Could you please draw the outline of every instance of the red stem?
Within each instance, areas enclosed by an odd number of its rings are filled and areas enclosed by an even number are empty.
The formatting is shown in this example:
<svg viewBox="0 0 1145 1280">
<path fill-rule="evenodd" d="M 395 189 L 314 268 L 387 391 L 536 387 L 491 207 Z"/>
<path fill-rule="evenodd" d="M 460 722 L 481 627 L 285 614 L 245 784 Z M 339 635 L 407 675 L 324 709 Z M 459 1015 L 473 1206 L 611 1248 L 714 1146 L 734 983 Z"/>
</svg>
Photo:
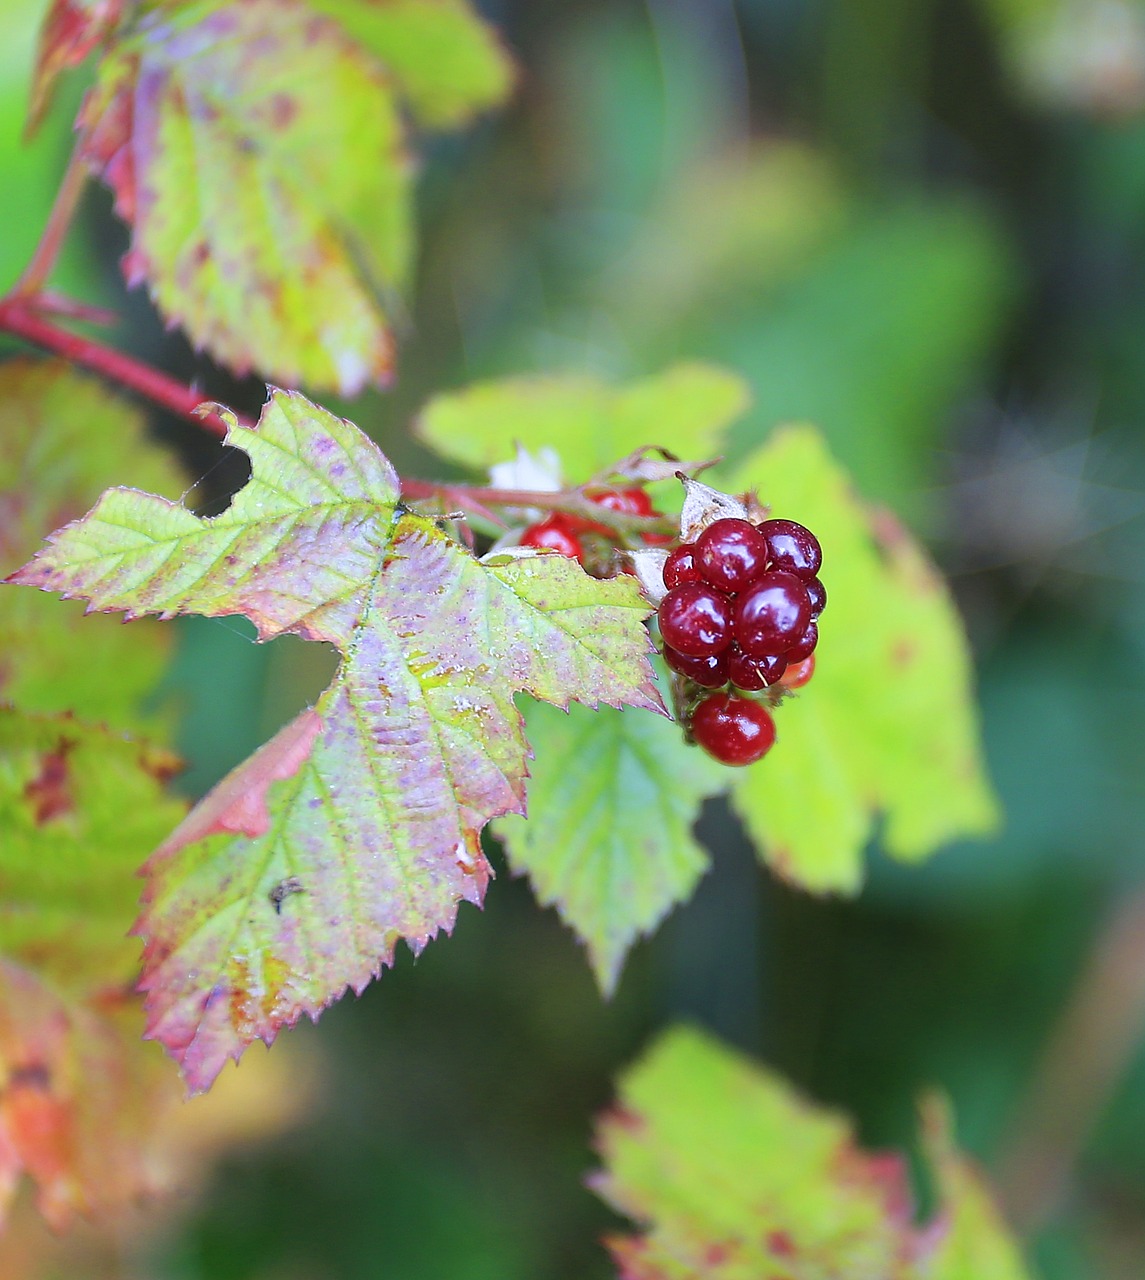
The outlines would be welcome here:
<svg viewBox="0 0 1145 1280">
<path fill-rule="evenodd" d="M 120 351 L 57 326 L 38 309 L 38 297 L 14 295 L 0 301 L 0 332 L 7 332 L 54 353 L 132 391 L 221 438 L 227 434 L 228 422 L 216 411 L 203 409 L 204 397 L 193 388 Z M 675 524 L 668 517 L 623 515 L 593 503 L 578 491 L 540 492 L 407 480 L 402 482 L 402 495 L 408 500 L 439 499 L 446 505 L 458 505 L 483 518 L 494 518 L 489 507 L 551 510 L 578 515 L 621 533 L 673 533 Z M 250 427 L 254 424 L 235 415 L 240 425 Z"/>
<path fill-rule="evenodd" d="M 76 211 L 88 177 L 87 165 L 82 157 L 86 143 L 86 136 L 82 134 L 77 140 L 59 187 L 46 225 L 30 261 L 12 290 L 13 297 L 28 298 L 39 293 L 51 274 Z"/>
<path fill-rule="evenodd" d="M 192 388 L 125 354 L 95 341 L 60 328 L 39 314 L 32 299 L 12 296 L 0 302 L 0 330 L 8 332 L 63 357 L 72 363 L 89 369 L 221 437 L 226 435 L 227 423 L 215 412 L 198 413 L 204 397 Z"/>
</svg>

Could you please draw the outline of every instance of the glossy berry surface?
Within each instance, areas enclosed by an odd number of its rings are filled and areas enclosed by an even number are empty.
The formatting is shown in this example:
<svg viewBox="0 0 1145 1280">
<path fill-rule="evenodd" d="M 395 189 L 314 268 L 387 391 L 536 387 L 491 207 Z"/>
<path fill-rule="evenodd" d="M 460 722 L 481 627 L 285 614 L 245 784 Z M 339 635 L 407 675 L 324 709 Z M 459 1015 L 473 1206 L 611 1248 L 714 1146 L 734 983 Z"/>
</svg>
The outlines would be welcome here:
<svg viewBox="0 0 1145 1280">
<path fill-rule="evenodd" d="M 663 567 L 663 575 L 665 586 L 670 589 L 687 582 L 701 582 L 703 578 L 695 560 L 695 546 L 691 543 L 683 543 L 668 554 Z"/>
<path fill-rule="evenodd" d="M 583 554 L 583 547 L 567 520 L 557 513 L 542 521 L 527 527 L 522 535 L 520 545 L 525 546 L 556 551 L 569 558 L 580 560 Z"/>
<path fill-rule="evenodd" d="M 808 625 L 802 637 L 785 652 L 785 657 L 789 663 L 795 663 L 811 656 L 817 646 L 818 638 L 818 630 L 817 625 L 813 620 Z"/>
<path fill-rule="evenodd" d="M 769 544 L 763 535 L 745 519 L 722 518 L 715 521 L 702 531 L 695 543 L 695 560 L 704 578 L 712 585 L 723 591 L 734 593 L 743 590 L 763 573 L 767 565 L 769 553 Z"/>
<path fill-rule="evenodd" d="M 728 669 L 726 655 L 722 653 L 700 657 L 692 657 L 665 646 L 664 651 L 664 659 L 672 669 L 691 680 L 699 686 L 707 688 L 720 688 L 728 683 Z"/>
<path fill-rule="evenodd" d="M 775 724 L 769 712 L 756 702 L 733 695 L 719 694 L 707 698 L 699 704 L 692 716 L 691 731 L 697 743 L 714 758 L 727 765 L 744 766 L 761 759 L 775 742 Z"/>
<path fill-rule="evenodd" d="M 686 656 L 701 657 L 716 654 L 727 648 L 732 638 L 732 602 L 729 597 L 702 583 L 686 583 L 669 591 L 659 606 L 659 624 L 664 643 Z"/>
<path fill-rule="evenodd" d="M 733 644 L 727 653 L 726 664 L 728 677 L 731 683 L 739 689 L 746 691 L 758 691 L 777 682 L 786 670 L 787 662 L 785 657 L 778 655 L 769 655 L 757 658 L 751 657 L 742 651 L 738 645 Z"/>
<path fill-rule="evenodd" d="M 794 521 L 782 519 L 770 519 L 759 526 L 759 533 L 766 538 L 770 553 L 770 568 L 792 573 L 804 579 L 814 578 L 822 563 L 822 551 L 817 538 L 804 526 Z"/>
<path fill-rule="evenodd" d="M 649 495 L 642 488 L 625 488 L 621 489 L 606 490 L 600 493 L 589 495 L 589 501 L 620 514 L 640 516 L 650 516 L 655 513 Z"/>
<path fill-rule="evenodd" d="M 816 618 L 825 609 L 827 601 L 826 589 L 818 577 L 813 577 L 805 582 L 812 609 L 812 619 Z"/>
<path fill-rule="evenodd" d="M 778 682 L 783 688 L 798 689 L 806 685 L 814 673 L 816 658 L 812 655 L 788 667 Z"/>
<path fill-rule="evenodd" d="M 802 638 L 811 620 L 811 604 L 805 584 L 791 573 L 768 571 L 739 596 L 736 606 L 733 636 L 748 656 L 758 657 L 784 653 Z"/>
</svg>

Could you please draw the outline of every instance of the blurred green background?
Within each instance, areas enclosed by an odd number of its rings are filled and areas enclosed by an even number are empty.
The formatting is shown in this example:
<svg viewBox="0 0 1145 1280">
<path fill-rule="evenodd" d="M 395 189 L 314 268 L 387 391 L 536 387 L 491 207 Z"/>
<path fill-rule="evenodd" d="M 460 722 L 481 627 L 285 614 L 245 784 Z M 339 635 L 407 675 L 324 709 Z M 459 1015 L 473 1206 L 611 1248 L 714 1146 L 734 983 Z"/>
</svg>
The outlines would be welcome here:
<svg viewBox="0 0 1145 1280">
<path fill-rule="evenodd" d="M 223 1159 L 200 1203 L 133 1264 L 162 1280 L 588 1280 L 613 1274 L 597 1237 L 621 1224 L 584 1189 L 592 1114 L 609 1101 L 612 1076 L 665 1021 L 689 1016 L 778 1067 L 815 1096 L 852 1112 L 867 1143 L 910 1145 L 917 1092 L 935 1083 L 952 1093 L 963 1143 L 995 1172 L 1048 1280 L 1145 1276 L 1145 488 L 1145 11 L 1136 4 L 998 0 L 496 0 L 482 4 L 523 67 L 514 104 L 462 136 L 427 140 L 419 191 L 422 252 L 395 389 L 337 406 L 373 433 L 404 473 L 429 476 L 438 465 L 409 438 L 408 422 L 430 393 L 505 372 L 573 370 L 627 378 L 697 355 L 742 371 L 756 398 L 734 439 L 745 449 L 776 421 L 817 421 L 866 494 L 893 505 L 926 540 L 953 582 L 977 656 L 988 758 L 1007 816 L 994 841 L 948 848 L 921 870 L 892 866 L 872 847 L 872 882 L 857 902 L 810 900 L 762 872 L 723 806 L 709 806 L 701 826 L 715 863 L 696 898 L 635 953 L 615 1001 L 602 1005 L 573 939 L 503 868 L 483 914 L 464 908 L 456 931 L 295 1035 L 324 1055 L 324 1083 L 313 1117 L 276 1140 Z M 183 626 L 174 676 L 189 789 L 198 792 L 248 753 L 322 678 L 301 643 L 255 647 L 237 623 L 194 620 Z M 0 17 L 0 163 L 6 198 L 0 284 L 14 280 L 37 236 L 69 144 L 66 100 L 32 150 L 18 145 L 38 0 L 5 0 Z M 125 294 L 116 264 L 127 240 L 102 190 L 91 191 L 60 281 L 126 315 L 118 341 L 245 409 L 258 409 L 261 387 L 231 382 L 165 330 L 140 293 Z M 217 463 L 210 442 L 173 421 L 156 424 L 200 475 Z"/>
</svg>

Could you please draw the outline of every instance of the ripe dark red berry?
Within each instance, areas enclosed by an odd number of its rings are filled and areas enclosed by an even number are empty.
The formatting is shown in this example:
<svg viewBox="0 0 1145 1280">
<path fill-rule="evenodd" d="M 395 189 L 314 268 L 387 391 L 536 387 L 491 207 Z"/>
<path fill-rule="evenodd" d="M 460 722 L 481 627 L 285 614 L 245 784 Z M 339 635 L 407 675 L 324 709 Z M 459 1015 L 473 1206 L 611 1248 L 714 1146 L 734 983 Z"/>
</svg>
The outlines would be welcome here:
<svg viewBox="0 0 1145 1280">
<path fill-rule="evenodd" d="M 698 582 L 704 580 L 695 561 L 695 545 L 691 543 L 683 543 L 668 554 L 663 567 L 663 575 L 665 586 L 670 589 L 687 582 Z"/>
<path fill-rule="evenodd" d="M 804 526 L 794 521 L 782 519 L 769 519 L 759 526 L 759 532 L 766 538 L 770 551 L 770 568 L 787 571 L 805 579 L 814 578 L 822 563 L 822 553 L 820 545 L 814 534 Z"/>
<path fill-rule="evenodd" d="M 815 619 L 825 609 L 827 601 L 827 594 L 824 586 L 818 577 L 813 577 L 805 582 L 812 609 L 812 618 Z"/>
<path fill-rule="evenodd" d="M 786 670 L 787 662 L 784 656 L 772 655 L 756 658 L 751 657 L 742 651 L 738 645 L 733 644 L 727 654 L 727 674 L 732 684 L 738 688 L 747 691 L 757 691 L 777 682 Z"/>
<path fill-rule="evenodd" d="M 806 685 L 813 675 L 815 668 L 816 657 L 812 654 L 801 661 L 787 667 L 783 675 L 778 682 L 783 688 L 796 689 Z"/>
<path fill-rule="evenodd" d="M 768 711 L 756 702 L 733 695 L 717 694 L 702 701 L 693 714 L 690 730 L 697 743 L 715 759 L 732 766 L 744 766 L 761 759 L 775 742 L 775 724 Z"/>
<path fill-rule="evenodd" d="M 727 648 L 732 636 L 732 602 L 729 597 L 703 583 L 685 583 L 668 592 L 659 606 L 659 622 L 661 634 L 666 644 L 685 655 L 699 657 L 718 653 Z"/>
<path fill-rule="evenodd" d="M 664 649 L 664 657 L 667 664 L 680 674 L 690 679 L 698 685 L 707 688 L 720 688 L 728 683 L 728 671 L 726 657 L 723 653 L 699 657 L 688 656 L 666 645 Z"/>
<path fill-rule="evenodd" d="M 754 526 L 742 519 L 722 518 L 707 526 L 696 540 L 695 561 L 706 580 L 718 589 L 731 593 L 739 592 L 761 575 L 767 566 L 769 551 L 768 542 Z"/>
<path fill-rule="evenodd" d="M 818 630 L 816 622 L 810 621 L 803 635 L 796 643 L 786 650 L 784 656 L 789 663 L 795 663 L 811 656 L 817 646 L 818 638 Z"/>
<path fill-rule="evenodd" d="M 583 547 L 567 520 L 559 514 L 553 514 L 544 520 L 527 527 L 521 537 L 520 545 L 556 551 L 569 558 L 580 560 L 583 555 Z"/>
<path fill-rule="evenodd" d="M 734 622 L 735 639 L 749 656 L 758 657 L 785 652 L 799 641 L 804 634 L 811 619 L 811 605 L 804 583 L 792 573 L 768 571 L 738 597 Z"/>
</svg>

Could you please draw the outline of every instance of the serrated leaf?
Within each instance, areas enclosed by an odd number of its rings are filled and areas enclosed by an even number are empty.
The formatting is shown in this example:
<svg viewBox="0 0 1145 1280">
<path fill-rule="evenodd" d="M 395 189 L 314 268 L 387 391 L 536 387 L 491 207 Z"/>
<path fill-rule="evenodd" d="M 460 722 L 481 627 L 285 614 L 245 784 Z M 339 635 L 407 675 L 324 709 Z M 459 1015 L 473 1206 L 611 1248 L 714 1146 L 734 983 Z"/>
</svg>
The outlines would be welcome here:
<svg viewBox="0 0 1145 1280">
<path fill-rule="evenodd" d="M 702 459 L 719 454 L 723 430 L 747 407 L 748 387 L 738 376 L 712 366 L 692 362 L 674 366 L 660 374 L 616 388 L 594 378 L 577 376 L 519 377 L 481 383 L 431 400 L 419 416 L 418 435 L 443 456 L 480 469 L 514 456 L 518 441 L 533 451 L 548 446 L 556 449 L 569 475 L 583 480 L 641 446 L 660 444 L 685 458 Z"/>
<path fill-rule="evenodd" d="M 0 365 L 0 573 L 7 572 L 31 555 L 44 536 L 59 523 L 79 516 L 109 482 L 124 475 L 146 486 L 177 493 L 185 485 L 169 456 L 146 442 L 142 418 L 131 406 L 109 394 L 96 380 L 80 376 L 62 362 L 15 359 Z M 166 631 L 150 621 L 127 630 L 115 619 L 83 619 L 79 605 L 63 607 L 33 593 L 4 591 L 0 593 L 0 698 L 30 711 L 72 711 L 88 720 L 135 728 L 148 723 L 139 716 L 139 704 L 157 683 L 169 648 Z M 90 679 L 93 668 L 102 672 L 99 680 Z M 76 653 L 82 649 L 84 662 L 76 663 Z"/>
<path fill-rule="evenodd" d="M 105 59 L 82 116 L 89 161 L 113 188 L 118 212 L 132 225 L 132 245 L 124 265 L 130 284 L 145 282 L 166 318 L 185 327 L 193 342 L 241 374 L 253 367 L 282 381 L 334 387 L 349 395 L 386 378 L 392 364 L 391 300 L 404 284 L 410 255 L 409 171 L 393 89 L 376 61 L 333 20 L 314 14 L 301 0 L 238 0 L 221 8 L 209 1 L 151 13 Z"/>
<path fill-rule="evenodd" d="M 922 859 L 951 838 L 989 833 L 997 823 L 997 809 L 981 760 L 970 660 L 961 623 L 942 578 L 915 541 L 889 514 L 874 512 L 859 501 L 813 427 L 780 429 L 734 476 L 730 488 L 756 487 L 776 515 L 798 519 L 816 532 L 824 548 L 823 578 L 830 600 L 821 624 L 814 679 L 776 712 L 777 743 L 763 763 L 736 775 L 732 801 L 769 863 L 783 876 L 811 890 L 855 891 L 862 881 L 864 849 L 882 815 L 882 842 L 891 856 L 908 861 Z"/>
<path fill-rule="evenodd" d="M 702 800 L 727 785 L 723 770 L 707 757 L 685 745 L 678 726 L 663 718 L 632 710 L 591 712 L 572 705 L 567 714 L 535 702 L 526 709 L 526 732 L 535 755 L 528 790 L 530 818 L 502 818 L 496 825 L 514 871 L 527 873 L 541 904 L 553 905 L 586 946 L 597 981 L 606 995 L 614 990 L 625 955 L 637 938 L 652 931 L 675 904 L 688 898 L 708 864 L 708 854 L 691 834 Z"/>
<path fill-rule="evenodd" d="M 39 1184 L 39 1209 L 53 1226 L 64 1226 L 71 1216 L 129 1204 L 150 1187 L 147 1140 L 165 1087 L 155 1073 L 157 1062 L 139 1043 L 138 1010 L 126 994 L 138 965 L 139 944 L 127 936 L 136 908 L 135 871 L 145 854 L 186 808 L 163 794 L 163 782 L 179 763 L 167 753 L 64 716 L 33 716 L 0 706 L 0 1052 L 0 1218 L 25 1172 Z"/>
<path fill-rule="evenodd" d="M 598 1121 L 597 1144 L 606 1167 L 593 1181 L 594 1189 L 616 1209 L 646 1226 L 645 1234 L 609 1240 L 623 1280 L 749 1280 L 781 1275 L 796 1280 L 956 1280 L 1019 1280 L 1027 1274 L 997 1216 L 980 1212 L 987 1195 L 944 1138 L 940 1164 L 945 1220 L 920 1229 L 913 1225 L 906 1161 L 896 1154 L 866 1154 L 856 1147 L 850 1126 L 838 1114 L 809 1105 L 781 1080 L 696 1031 L 678 1027 L 664 1034 L 646 1056 L 620 1079 L 618 1105 Z M 951 1244 L 960 1234 L 981 1269 L 971 1274 L 952 1264 Z"/>
<path fill-rule="evenodd" d="M 205 520 L 152 495 L 111 489 L 84 519 L 65 528 L 12 580 L 84 597 L 96 608 L 159 613 L 247 614 L 265 638 L 286 631 L 337 645 L 344 658 L 334 682 L 318 703 L 220 785 L 153 856 L 139 930 L 146 940 L 144 971 L 150 1030 L 179 1059 L 191 1089 L 206 1088 L 227 1059 L 306 1013 L 314 1016 L 349 985 L 360 991 L 390 960 L 399 937 L 417 949 L 453 923 L 460 900 L 481 902 L 489 872 L 477 839 L 487 820 L 523 808 L 527 748 L 513 696 L 518 690 L 563 707 L 571 700 L 658 709 L 642 620 L 650 610 L 630 577 L 598 582 L 562 556 L 534 555 L 476 560 L 430 520 L 395 510 L 396 478 L 387 460 L 360 431 L 292 394 L 274 393 L 256 431 L 233 425 L 227 441 L 251 455 L 252 479 L 224 514 Z"/>
<path fill-rule="evenodd" d="M 48 107 L 57 79 L 63 71 L 81 64 L 89 55 L 116 27 L 124 8 L 124 0 L 51 0 L 51 4 L 42 22 L 38 38 L 26 132 L 29 136 L 37 129 Z"/>
<path fill-rule="evenodd" d="M 493 29 L 481 20 L 466 0 L 307 0 L 312 9 L 336 18 L 357 42 L 377 56 L 422 124 L 433 129 L 458 126 L 478 112 L 495 106 L 506 98 L 515 77 L 512 61 L 501 46 Z"/>
</svg>

